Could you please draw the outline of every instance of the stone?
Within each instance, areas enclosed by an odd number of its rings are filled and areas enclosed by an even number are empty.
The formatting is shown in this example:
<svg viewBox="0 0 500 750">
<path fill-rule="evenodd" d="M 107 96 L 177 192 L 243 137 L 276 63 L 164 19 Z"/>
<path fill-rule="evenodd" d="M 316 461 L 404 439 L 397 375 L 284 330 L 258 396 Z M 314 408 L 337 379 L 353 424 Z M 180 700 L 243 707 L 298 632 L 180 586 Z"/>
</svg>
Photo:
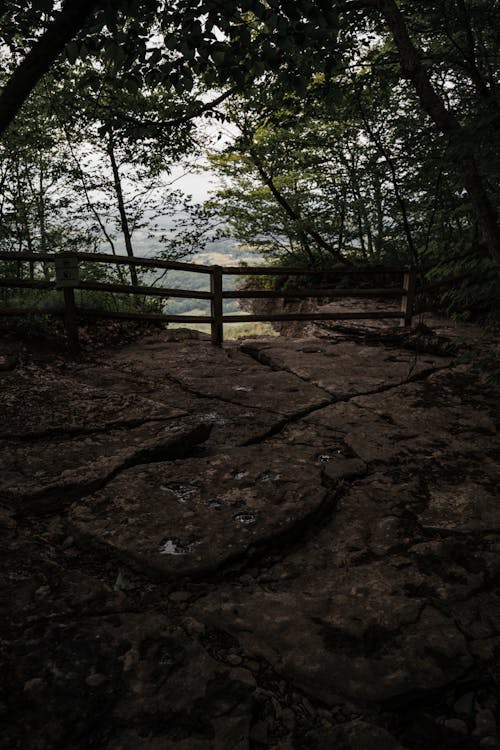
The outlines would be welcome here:
<svg viewBox="0 0 500 750">
<path fill-rule="evenodd" d="M 303 521 L 323 507 L 328 495 L 322 485 L 320 468 L 299 449 L 292 455 L 289 449 L 278 448 L 271 453 L 266 446 L 255 445 L 242 449 L 228 450 L 213 457 L 188 459 L 139 467 L 122 472 L 100 492 L 74 505 L 68 515 L 72 532 L 79 542 L 88 541 L 103 545 L 125 562 L 166 578 L 197 576 L 218 569 L 230 560 L 241 558 L 255 549 L 278 544 L 281 537 L 300 532 Z"/>
<path fill-rule="evenodd" d="M 331 342 L 314 339 L 277 339 L 270 342 L 246 342 L 241 348 L 259 361 L 280 371 L 285 370 L 325 390 L 338 398 L 375 390 L 390 383 L 397 384 L 404 382 L 407 378 L 423 371 L 445 366 L 450 360 L 436 355 L 423 355 L 416 361 L 413 353 L 386 346 L 368 346 L 352 341 Z"/>
<path fill-rule="evenodd" d="M 67 505 L 77 498 L 95 491 L 115 475 L 127 467 L 161 459 L 177 458 L 208 438 L 210 431 L 210 426 L 187 420 L 182 427 L 176 419 L 171 422 L 155 422 L 126 431 L 116 430 L 86 438 L 78 437 L 67 438 L 55 437 L 40 445 L 36 453 L 25 448 L 21 442 L 4 442 L 0 463 L 0 488 L 6 501 L 17 508 L 27 508 L 47 510 Z M 165 430 L 172 425 L 176 427 L 175 431 Z"/>
<path fill-rule="evenodd" d="M 88 676 L 85 680 L 85 682 L 89 687 L 96 688 L 100 686 L 107 681 L 107 677 L 104 675 L 99 673 L 95 673 Z"/>
<path fill-rule="evenodd" d="M 35 677 L 25 682 L 22 690 L 26 693 L 36 693 L 41 691 L 46 688 L 46 682 L 41 678 Z"/>
<path fill-rule="evenodd" d="M 169 598 L 172 602 L 181 604 L 187 602 L 191 597 L 191 593 L 188 591 L 174 591 L 169 594 Z"/>
<path fill-rule="evenodd" d="M 239 666 L 232 669 L 230 673 L 232 679 L 241 682 L 245 683 L 254 687 L 256 687 L 257 683 L 251 671 L 245 668 Z"/>
<path fill-rule="evenodd" d="M 159 331 L 125 346 L 83 356 L 79 363 L 46 360 L 41 367 L 23 353 L 15 373 L 2 373 L 2 398 L 7 410 L 1 429 L 0 661 L 4 682 L 0 750 L 105 745 L 107 750 L 250 750 L 254 745 L 275 750 L 404 750 L 412 748 L 499 747 L 492 716 L 497 706 L 494 678 L 498 670 L 500 605 L 492 584 L 499 571 L 495 492 L 500 483 L 497 442 L 500 400 L 494 388 L 464 364 L 443 369 L 448 359 L 414 350 L 415 335 L 403 331 L 388 333 L 381 327 L 315 327 L 318 338 L 263 340 L 215 348 L 201 340 L 171 342 Z M 479 331 L 460 324 L 458 329 L 477 344 Z M 184 438 L 199 427 L 198 439 Z"/>
<path fill-rule="evenodd" d="M 250 739 L 254 741 L 263 745 L 267 745 L 268 739 L 268 727 L 267 723 L 263 721 L 259 721 L 254 724 L 251 729 L 250 734 Z"/>
<path fill-rule="evenodd" d="M 455 712 L 460 715 L 469 716 L 472 714 L 474 705 L 474 695 L 471 691 L 463 695 L 454 703 L 453 707 Z"/>
<path fill-rule="evenodd" d="M 424 512 L 419 515 L 419 520 L 423 528 L 433 531 L 453 531 L 461 533 L 473 532 L 478 530 L 498 532 L 500 528 L 500 515 L 497 503 L 497 496 L 495 490 L 474 482 L 451 482 L 447 483 L 437 482 L 430 490 L 429 504 Z"/>
<path fill-rule="evenodd" d="M 500 750 L 500 742 L 497 738 L 492 736 L 488 736 L 481 739 L 479 743 L 479 747 L 483 750 Z"/>
<path fill-rule="evenodd" d="M 290 731 L 293 731 L 296 721 L 294 712 L 288 708 L 283 709 L 283 710 L 280 718 L 285 727 Z"/>
<path fill-rule="evenodd" d="M 448 719 L 443 722 L 444 726 L 451 731 L 461 734 L 468 734 L 468 729 L 467 724 L 463 721 L 459 719 Z"/>
<path fill-rule="evenodd" d="M 480 709 L 475 716 L 475 728 L 473 734 L 474 736 L 479 738 L 496 735 L 496 721 L 494 713 L 489 709 Z"/>
</svg>

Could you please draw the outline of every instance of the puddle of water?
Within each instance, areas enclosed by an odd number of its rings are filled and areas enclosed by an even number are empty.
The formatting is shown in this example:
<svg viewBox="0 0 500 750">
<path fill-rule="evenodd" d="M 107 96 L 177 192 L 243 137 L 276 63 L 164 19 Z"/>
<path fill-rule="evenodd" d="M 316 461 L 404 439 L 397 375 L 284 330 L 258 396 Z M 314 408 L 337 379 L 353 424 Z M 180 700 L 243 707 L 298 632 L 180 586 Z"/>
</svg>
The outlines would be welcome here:
<svg viewBox="0 0 500 750">
<path fill-rule="evenodd" d="M 164 431 L 168 432 L 172 432 L 177 431 L 184 428 L 186 426 L 184 422 L 179 422 L 171 425 L 166 425 L 168 426 L 164 427 Z"/>
<path fill-rule="evenodd" d="M 233 390 L 235 391 L 244 392 L 250 392 L 254 390 L 253 387 L 243 386 L 233 386 Z"/>
<path fill-rule="evenodd" d="M 199 488 L 189 484 L 184 484 L 177 482 L 171 482 L 160 486 L 160 490 L 173 494 L 176 501 L 180 503 L 184 504 L 199 493 Z"/>
<path fill-rule="evenodd" d="M 242 513 L 234 515 L 234 520 L 244 525 L 250 525 L 256 523 L 257 519 L 255 514 L 250 512 L 246 512 Z"/>
<path fill-rule="evenodd" d="M 215 412 L 208 412 L 199 416 L 199 420 L 222 426 L 226 425 L 231 424 L 232 420 L 225 417 Z"/>
<path fill-rule="evenodd" d="M 316 455 L 316 461 L 320 463 L 327 463 L 335 458 L 337 458 L 340 456 L 347 456 L 348 452 L 342 448 L 338 449 L 330 449 L 324 452 L 320 453 Z"/>
<path fill-rule="evenodd" d="M 236 473 L 235 472 L 234 479 L 239 480 L 240 480 L 248 476 L 250 472 L 246 471 L 241 471 Z"/>
<path fill-rule="evenodd" d="M 222 507 L 222 503 L 218 500 L 216 498 L 212 498 L 207 501 L 207 506 L 211 508 L 217 509 Z"/>
<path fill-rule="evenodd" d="M 264 473 L 260 479 L 260 481 L 266 483 L 279 481 L 281 478 L 281 474 L 277 473 Z"/>
<path fill-rule="evenodd" d="M 175 538 L 166 538 L 161 541 L 158 548 L 159 554 L 164 555 L 185 555 L 190 553 L 195 546 L 201 543 L 201 540 L 192 540 L 194 541 L 182 540 Z"/>
</svg>

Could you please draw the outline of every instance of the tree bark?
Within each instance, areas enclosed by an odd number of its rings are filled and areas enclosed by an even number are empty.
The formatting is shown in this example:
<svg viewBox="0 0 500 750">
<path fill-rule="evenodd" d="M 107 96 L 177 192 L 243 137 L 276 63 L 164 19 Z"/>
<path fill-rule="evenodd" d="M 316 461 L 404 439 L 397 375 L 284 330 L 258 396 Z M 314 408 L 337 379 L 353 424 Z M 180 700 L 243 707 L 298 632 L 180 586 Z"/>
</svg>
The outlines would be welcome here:
<svg viewBox="0 0 500 750">
<path fill-rule="evenodd" d="M 453 114 L 447 110 L 442 100 L 433 87 L 428 74 L 421 62 L 417 49 L 409 35 L 405 20 L 395 0 L 376 0 L 375 3 L 367 2 L 367 7 L 377 7 L 382 14 L 391 32 L 400 56 L 401 67 L 406 76 L 412 81 L 423 109 L 433 121 L 440 131 L 448 137 L 455 162 L 477 218 L 485 242 L 498 272 L 500 273 L 500 228 L 496 211 L 487 193 L 472 150 L 467 146 L 460 124 Z"/>
<path fill-rule="evenodd" d="M 98 6 L 98 0 L 65 0 L 61 10 L 10 77 L 0 96 L 0 134 L 7 128 L 28 96 L 69 42 L 75 37 Z"/>
</svg>

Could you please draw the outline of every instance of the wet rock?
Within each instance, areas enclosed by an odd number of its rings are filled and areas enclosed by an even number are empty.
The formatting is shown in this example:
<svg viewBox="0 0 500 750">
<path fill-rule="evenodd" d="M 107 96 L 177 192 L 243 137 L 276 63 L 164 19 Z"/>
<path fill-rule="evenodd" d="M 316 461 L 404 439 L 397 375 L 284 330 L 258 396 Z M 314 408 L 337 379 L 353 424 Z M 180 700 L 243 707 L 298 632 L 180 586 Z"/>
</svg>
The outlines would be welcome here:
<svg viewBox="0 0 500 750">
<path fill-rule="evenodd" d="M 335 747 L 344 750 L 406 750 L 387 730 L 372 724 L 360 720 L 349 722 L 328 732 L 313 732 L 309 735 L 311 742 L 315 741 L 317 750 L 330 750 Z"/>
<path fill-rule="evenodd" d="M 328 391 L 337 398 L 376 390 L 381 387 L 393 384 L 399 384 L 423 371 L 445 366 L 450 360 L 434 355 L 422 355 L 416 361 L 414 354 L 403 350 L 384 346 L 373 347 L 362 343 L 343 341 L 337 342 L 319 341 L 316 339 L 278 339 L 267 342 L 246 342 L 241 348 L 259 361 L 277 370 L 285 370 L 308 382 Z"/>
<path fill-rule="evenodd" d="M 67 505 L 76 498 L 96 490 L 118 472 L 132 465 L 177 458 L 208 438 L 210 427 L 188 419 L 181 428 L 165 432 L 165 424 L 155 422 L 135 429 L 112 431 L 92 436 L 92 438 L 52 439 L 39 445 L 36 452 L 24 444 L 11 441 L 4 443 L 0 463 L 1 472 L 0 489 L 7 501 L 24 512 L 36 510 L 45 511 Z"/>
<path fill-rule="evenodd" d="M 419 516 L 419 521 L 424 528 L 436 531 L 452 531 L 462 533 L 468 533 L 476 531 L 500 531 L 500 515 L 497 505 L 497 494 L 494 488 L 488 488 L 478 483 L 470 482 L 461 483 L 453 482 L 444 484 L 438 482 L 431 488 L 428 506 L 424 512 Z"/>
<path fill-rule="evenodd" d="M 475 717 L 475 728 L 473 734 L 474 736 L 479 738 L 492 736 L 496 736 L 496 721 L 494 713 L 489 709 L 483 709 L 478 711 Z"/>
<path fill-rule="evenodd" d="M 448 719 L 443 722 L 444 726 L 451 731 L 456 733 L 465 735 L 468 733 L 468 729 L 467 724 L 463 721 L 459 719 Z"/>
<path fill-rule="evenodd" d="M 92 688 L 97 688 L 104 684 L 107 680 L 107 677 L 104 675 L 99 673 L 95 673 L 88 676 L 85 680 L 86 685 Z"/>
<path fill-rule="evenodd" d="M 207 750 L 216 746 L 224 750 L 248 744 L 252 712 L 251 705 L 252 686 L 229 677 L 228 670 L 210 658 L 201 647 L 190 642 L 181 631 L 172 627 L 165 617 L 145 614 L 128 616 L 126 620 L 94 619 L 90 622 L 70 625 L 49 625 L 34 644 L 31 640 L 11 642 L 7 665 L 3 665 L 12 677 L 11 693 L 8 697 L 10 720 L 8 734 L 3 736 L 0 746 L 31 750 L 65 744 L 70 732 L 73 747 L 85 747 L 102 732 L 106 732 L 108 747 L 124 747 L 177 747 L 180 741 L 187 748 L 203 747 Z M 44 703 L 43 722 L 39 719 L 39 703 Z M 41 677 L 31 677 L 37 670 Z"/>
<path fill-rule="evenodd" d="M 382 393 L 356 397 L 349 401 L 330 405 L 311 414 L 305 421 L 324 426 L 336 431 L 359 457 L 367 463 L 378 461 L 389 463 L 398 460 L 418 461 L 429 465 L 443 458 L 461 456 L 460 467 L 468 466 L 474 458 L 481 462 L 481 468 L 497 481 L 500 475 L 498 465 L 485 459 L 491 450 L 491 440 L 497 430 L 487 403 L 469 403 L 465 393 L 462 398 L 452 387 L 454 371 L 446 371 L 421 382 L 411 383 Z"/>
<path fill-rule="evenodd" d="M 474 693 L 468 692 L 462 696 L 454 703 L 453 707 L 455 712 L 460 715 L 469 716 L 472 714 L 474 705 Z"/>
<path fill-rule="evenodd" d="M 5 538 L 11 538 L 14 536 L 17 526 L 14 515 L 14 511 L 12 509 L 0 506 L 0 537 Z"/>
<path fill-rule="evenodd" d="M 481 739 L 479 743 L 479 747 L 483 750 L 500 750 L 500 742 L 497 738 L 492 736 L 488 736 Z"/>
<path fill-rule="evenodd" d="M 329 461 L 325 467 L 325 475 L 333 481 L 348 480 L 363 476 L 367 473 L 367 466 L 365 462 L 359 459 L 353 458 L 341 458 L 334 461 Z"/>
<path fill-rule="evenodd" d="M 210 458 L 202 458 L 138 467 L 122 473 L 102 491 L 72 507 L 69 520 L 75 537 L 105 545 L 122 559 L 169 578 L 187 575 L 197 575 L 218 569 L 228 560 L 241 558 L 259 547 L 271 545 L 299 528 L 299 524 L 321 508 L 327 496 L 321 482 L 321 472 L 315 464 L 311 464 L 298 450 L 293 454 L 277 447 L 271 454 L 265 446 L 256 445 L 243 449 L 235 449 Z M 268 475 L 280 476 L 279 481 L 264 481 Z"/>
<path fill-rule="evenodd" d="M 465 640 L 451 619 L 415 600 L 411 601 L 398 592 L 408 576 L 386 566 L 372 564 L 347 572 L 321 576 L 315 571 L 315 580 L 304 576 L 295 586 L 269 594 L 256 591 L 251 596 L 234 593 L 231 602 L 217 605 L 214 601 L 206 600 L 199 603 L 200 617 L 209 623 L 217 622 L 238 638 L 246 650 L 269 661 L 279 673 L 284 675 L 312 696 L 331 704 L 338 702 L 340 696 L 363 701 L 376 701 L 420 690 L 435 689 L 466 673 L 471 661 Z"/>
<path fill-rule="evenodd" d="M 65 377 L 47 368 L 36 370 L 36 379 L 28 374 L 7 376 L 3 381 L 5 398 L 3 409 L 4 420 L 0 435 L 4 439 L 35 439 L 59 435 L 82 434 L 135 426 L 150 421 L 171 419 L 182 416 L 183 411 L 150 399 L 146 399 L 135 393 L 122 394 L 94 386 L 82 385 L 76 377 Z"/>
</svg>

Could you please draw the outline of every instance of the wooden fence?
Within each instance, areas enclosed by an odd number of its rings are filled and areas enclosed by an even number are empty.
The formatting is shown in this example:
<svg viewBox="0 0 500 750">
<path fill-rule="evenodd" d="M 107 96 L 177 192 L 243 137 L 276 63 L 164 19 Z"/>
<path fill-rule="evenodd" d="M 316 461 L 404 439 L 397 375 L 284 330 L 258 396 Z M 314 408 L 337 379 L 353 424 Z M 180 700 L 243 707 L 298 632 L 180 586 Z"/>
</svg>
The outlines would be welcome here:
<svg viewBox="0 0 500 750">
<path fill-rule="evenodd" d="M 323 271 L 300 268 L 246 267 L 213 266 L 156 259 L 92 253 L 53 253 L 39 254 L 0 252 L 0 260 L 6 263 L 29 264 L 31 278 L 0 277 L 0 287 L 46 290 L 57 289 L 63 291 L 62 308 L 43 312 L 47 314 L 59 315 L 63 318 L 71 352 L 79 351 L 78 319 L 92 318 L 126 320 L 140 320 L 164 323 L 210 323 L 213 345 L 223 345 L 223 323 L 298 321 L 325 321 L 371 319 L 398 319 L 403 326 L 411 326 L 416 288 L 416 271 L 411 266 L 405 269 L 383 266 L 374 267 L 369 270 L 358 270 L 347 267 L 331 271 Z M 273 299 L 338 298 L 342 297 L 392 297 L 401 299 L 400 310 L 379 311 L 288 313 L 231 315 L 224 314 L 223 305 L 225 299 Z M 210 275 L 210 292 L 86 280 L 79 278 L 80 263 L 102 263 L 123 266 L 182 271 Z M 76 306 L 74 288 L 91 291 L 138 295 L 161 298 L 177 297 L 210 301 L 210 315 L 178 315 L 129 311 L 105 311 Z M 339 288 L 325 286 L 278 290 L 251 289 L 223 291 L 223 277 L 230 275 L 246 276 L 275 275 L 317 278 L 322 277 L 390 276 L 402 281 L 399 286 L 375 288 Z M 19 315 L 40 312 L 38 308 L 5 308 L 0 308 L 0 315 Z M 45 278 L 35 278 L 35 264 L 43 264 Z M 48 271 L 48 264 L 55 264 L 55 274 Z"/>
</svg>

